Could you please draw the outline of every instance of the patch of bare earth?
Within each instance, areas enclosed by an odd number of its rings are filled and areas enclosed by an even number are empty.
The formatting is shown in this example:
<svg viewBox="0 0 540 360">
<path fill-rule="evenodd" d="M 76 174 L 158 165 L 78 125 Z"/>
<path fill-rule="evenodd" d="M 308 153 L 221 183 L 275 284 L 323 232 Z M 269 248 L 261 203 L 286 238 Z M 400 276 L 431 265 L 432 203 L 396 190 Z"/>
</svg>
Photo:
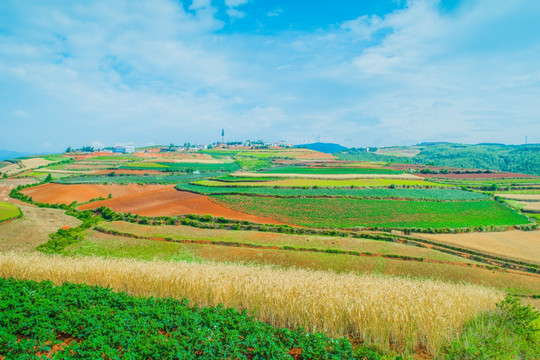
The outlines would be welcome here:
<svg viewBox="0 0 540 360">
<path fill-rule="evenodd" d="M 172 185 L 168 186 L 155 185 L 157 186 L 148 186 L 148 191 L 136 192 L 120 196 L 115 196 L 111 199 L 86 204 L 79 207 L 80 210 L 93 209 L 103 206 L 110 208 L 117 212 L 138 214 L 144 216 L 165 216 L 191 214 L 197 214 L 202 215 L 209 214 L 216 217 L 221 217 L 238 220 L 245 220 L 259 223 L 282 224 L 281 222 L 273 219 L 246 214 L 238 211 L 233 210 L 213 202 L 206 196 L 196 194 L 177 190 Z"/>
<path fill-rule="evenodd" d="M 30 196 L 34 201 L 53 204 L 57 203 L 64 204 L 69 204 L 75 201 L 82 203 L 97 198 L 102 197 L 106 198 L 110 194 L 114 197 L 119 197 L 131 194 L 146 192 L 166 187 L 162 185 L 141 185 L 135 184 L 123 185 L 115 184 L 111 185 L 97 184 L 58 184 L 50 183 L 25 189 L 22 192 L 26 195 Z"/>
</svg>

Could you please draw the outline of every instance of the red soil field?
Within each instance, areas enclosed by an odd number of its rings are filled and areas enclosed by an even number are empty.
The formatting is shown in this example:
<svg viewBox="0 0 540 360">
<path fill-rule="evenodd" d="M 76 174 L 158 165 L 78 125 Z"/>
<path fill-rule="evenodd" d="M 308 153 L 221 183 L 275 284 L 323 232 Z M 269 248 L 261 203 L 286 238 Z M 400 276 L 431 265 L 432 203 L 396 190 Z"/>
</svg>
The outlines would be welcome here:
<svg viewBox="0 0 540 360">
<path fill-rule="evenodd" d="M 93 209 L 103 206 L 110 208 L 114 211 L 118 212 L 138 214 L 144 216 L 164 216 L 188 214 L 197 214 L 202 215 L 209 214 L 216 217 L 224 217 L 229 219 L 242 220 L 246 220 L 259 223 L 283 224 L 276 220 L 247 214 L 230 209 L 210 201 L 208 197 L 188 192 L 175 190 L 173 186 L 161 186 L 160 188 L 142 192 L 137 192 L 119 197 L 91 203 L 78 207 L 82 210 Z"/>
<path fill-rule="evenodd" d="M 21 192 L 26 195 L 31 196 L 34 201 L 54 204 L 56 203 L 69 204 L 74 201 L 81 202 L 85 202 L 100 197 L 106 198 L 110 193 L 114 197 L 119 197 L 135 193 L 142 193 L 153 190 L 164 188 L 164 185 L 140 185 L 136 184 L 122 185 L 112 184 L 114 185 L 90 184 L 58 184 L 50 183 L 46 184 L 24 189 Z"/>
</svg>

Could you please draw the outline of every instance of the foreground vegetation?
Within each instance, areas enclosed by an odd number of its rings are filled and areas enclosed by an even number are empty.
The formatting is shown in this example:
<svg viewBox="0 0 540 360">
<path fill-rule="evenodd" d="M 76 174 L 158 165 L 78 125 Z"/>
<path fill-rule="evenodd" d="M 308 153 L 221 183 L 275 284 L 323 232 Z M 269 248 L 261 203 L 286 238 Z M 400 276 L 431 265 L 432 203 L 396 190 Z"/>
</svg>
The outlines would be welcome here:
<svg viewBox="0 0 540 360">
<path fill-rule="evenodd" d="M 183 358 L 218 359 L 232 358 L 241 359 L 259 358 L 292 359 L 291 355 L 300 354 L 306 359 L 350 359 L 355 358 L 351 344 L 347 339 L 331 339 L 321 334 L 309 334 L 299 330 L 277 329 L 259 321 L 254 320 L 246 313 L 223 307 L 192 307 L 187 299 L 182 300 L 145 298 L 134 297 L 107 289 L 67 283 L 56 288 L 51 282 L 34 282 L 0 278 L 0 307 L 4 314 L 0 319 L 0 353 L 10 358 L 30 358 L 33 354 L 57 358 L 160 359 Z M 366 350 L 358 349 L 357 354 Z"/>
<path fill-rule="evenodd" d="M 486 310 L 493 309 L 496 303 L 503 297 L 501 292 L 479 286 L 415 280 L 368 275 L 342 274 L 327 272 L 227 264 L 199 263 L 122 260 L 94 258 L 70 258 L 34 254 L 30 255 L 2 254 L 0 258 L 0 277 L 39 281 L 49 280 L 56 284 L 67 282 L 106 286 L 138 296 L 172 297 L 178 299 L 187 298 L 201 306 L 216 306 L 220 304 L 240 310 L 246 309 L 256 318 L 277 327 L 296 328 L 300 326 L 311 332 L 322 331 L 331 336 L 344 336 L 348 335 L 387 350 L 391 348 L 412 353 L 419 345 L 433 354 L 438 354 L 442 346 L 455 336 L 466 321 Z"/>
</svg>

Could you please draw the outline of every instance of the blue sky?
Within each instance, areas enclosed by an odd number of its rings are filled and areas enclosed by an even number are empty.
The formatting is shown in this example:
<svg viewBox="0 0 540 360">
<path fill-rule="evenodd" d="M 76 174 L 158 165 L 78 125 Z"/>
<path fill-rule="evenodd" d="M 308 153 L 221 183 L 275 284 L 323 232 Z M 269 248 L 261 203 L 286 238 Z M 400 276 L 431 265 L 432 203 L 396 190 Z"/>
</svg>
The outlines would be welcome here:
<svg viewBox="0 0 540 360">
<path fill-rule="evenodd" d="M 0 3 L 0 149 L 41 152 L 63 151 L 67 146 L 131 144 L 141 145 L 193 142 L 206 143 L 219 140 L 221 128 L 225 128 L 227 140 L 264 139 L 269 141 L 312 142 L 319 136 L 322 142 L 335 142 L 348 146 L 381 146 L 413 144 L 428 141 L 523 143 L 527 135 L 529 142 L 540 142 L 540 1 L 534 0 L 343 0 L 339 1 L 225 0 L 109 0 L 97 1 L 5 0 Z"/>
</svg>

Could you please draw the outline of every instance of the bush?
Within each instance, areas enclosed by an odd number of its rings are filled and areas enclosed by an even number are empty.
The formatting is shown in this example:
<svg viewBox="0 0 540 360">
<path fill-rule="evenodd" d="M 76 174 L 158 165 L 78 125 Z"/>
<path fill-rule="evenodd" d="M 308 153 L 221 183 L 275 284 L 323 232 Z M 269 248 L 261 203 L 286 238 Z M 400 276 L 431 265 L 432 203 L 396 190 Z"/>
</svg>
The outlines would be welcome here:
<svg viewBox="0 0 540 360">
<path fill-rule="evenodd" d="M 524 306 L 519 298 L 508 295 L 503 301 L 497 304 L 497 310 L 482 315 L 467 324 L 460 335 L 445 348 L 445 359 L 449 360 L 486 359 L 540 359 L 539 329 L 536 325 L 540 314 L 529 305 Z"/>
</svg>

